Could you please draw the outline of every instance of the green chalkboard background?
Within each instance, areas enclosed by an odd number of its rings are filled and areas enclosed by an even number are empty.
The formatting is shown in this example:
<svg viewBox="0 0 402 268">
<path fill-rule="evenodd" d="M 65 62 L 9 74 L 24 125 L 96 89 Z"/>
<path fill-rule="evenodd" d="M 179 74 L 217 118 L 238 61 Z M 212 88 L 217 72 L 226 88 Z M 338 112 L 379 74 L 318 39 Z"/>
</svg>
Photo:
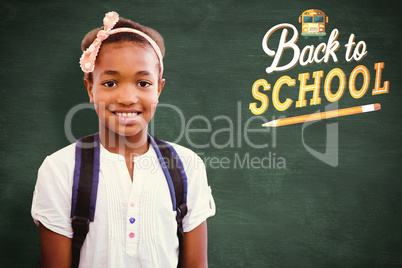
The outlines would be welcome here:
<svg viewBox="0 0 402 268">
<path fill-rule="evenodd" d="M 113 10 L 126 17 L 156 29 L 164 36 L 166 44 L 165 73 L 166 83 L 151 130 L 159 137 L 191 148 L 205 159 L 217 209 L 216 215 L 209 220 L 209 267 L 402 267 L 402 186 L 401 149 L 402 87 L 400 62 L 401 48 L 401 10 L 395 1 L 352 0 L 328 1 L 246 1 L 236 0 L 214 1 L 142 0 L 135 1 L 1 1 L 0 6 L 0 108 L 0 153 L 0 267 L 34 267 L 39 258 L 39 232 L 30 215 L 31 200 L 38 168 L 46 156 L 70 143 L 64 129 L 67 115 L 76 105 L 88 102 L 78 62 L 81 39 L 88 30 L 101 26 L 104 13 Z M 296 100 L 299 87 L 298 74 L 323 70 L 324 76 L 335 67 L 343 69 L 348 78 L 353 68 L 360 64 L 367 66 L 371 75 L 369 90 L 361 99 L 353 99 L 347 89 L 337 105 L 341 108 L 381 102 L 381 111 L 318 122 L 305 128 L 300 124 L 271 130 L 262 128 L 260 123 L 273 117 L 297 115 L 323 111 L 329 103 L 321 90 L 322 105 L 295 108 L 294 104 L 284 112 L 276 111 L 271 103 L 263 118 L 254 118 L 248 103 L 255 102 L 250 90 L 257 79 L 265 79 L 273 85 L 280 76 L 288 75 L 297 81 L 297 87 L 284 87 L 280 96 Z M 268 75 L 265 71 L 272 61 L 261 48 L 262 38 L 270 28 L 280 23 L 292 23 L 300 32 L 299 15 L 310 7 L 322 10 L 328 15 L 327 33 L 336 27 L 339 31 L 338 63 L 299 65 L 289 71 Z M 71 122 L 74 136 L 78 138 L 97 131 L 97 118 L 93 109 L 84 109 L 75 114 Z M 325 154 L 327 129 L 331 125 L 338 138 L 338 165 L 334 167 L 313 156 L 305 147 Z M 368 54 L 362 61 L 345 63 L 345 46 L 351 33 L 356 35 L 356 42 L 363 40 L 367 43 Z M 373 96 L 375 73 L 375 62 L 386 62 L 381 81 L 390 81 L 390 93 Z M 246 156 L 258 159 L 271 157 L 271 167 L 254 165 L 241 165 Z M 298 38 L 299 47 L 327 42 L 328 35 L 323 40 Z M 206 129 L 203 133 L 185 132 L 184 127 Z M 278 46 L 279 34 L 272 35 L 272 47 Z M 230 163 L 218 167 L 216 161 L 224 159 Z M 261 145 L 268 144 L 266 148 L 257 148 L 248 142 Z M 291 57 L 289 53 L 284 55 L 283 62 Z M 244 133 L 244 129 L 262 131 Z M 363 82 L 358 79 L 357 88 Z"/>
</svg>

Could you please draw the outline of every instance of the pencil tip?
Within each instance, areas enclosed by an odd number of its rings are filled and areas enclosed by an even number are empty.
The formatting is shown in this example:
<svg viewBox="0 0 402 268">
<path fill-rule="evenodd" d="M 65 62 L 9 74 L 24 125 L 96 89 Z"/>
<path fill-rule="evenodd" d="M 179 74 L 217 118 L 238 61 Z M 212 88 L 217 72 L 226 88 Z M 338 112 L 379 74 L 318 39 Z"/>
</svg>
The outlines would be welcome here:
<svg viewBox="0 0 402 268">
<path fill-rule="evenodd" d="M 262 124 L 263 127 L 276 127 L 278 123 L 279 120 L 277 119 L 278 120 L 273 120 L 266 123 Z"/>
</svg>

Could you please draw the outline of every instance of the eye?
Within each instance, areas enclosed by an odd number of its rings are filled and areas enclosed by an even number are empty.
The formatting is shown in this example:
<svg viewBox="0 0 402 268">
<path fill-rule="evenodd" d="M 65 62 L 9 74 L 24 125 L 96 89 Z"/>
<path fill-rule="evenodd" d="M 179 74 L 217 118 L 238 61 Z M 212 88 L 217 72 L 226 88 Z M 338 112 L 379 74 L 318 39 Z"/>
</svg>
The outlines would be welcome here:
<svg viewBox="0 0 402 268">
<path fill-rule="evenodd" d="M 142 81 L 137 84 L 141 87 L 149 87 L 151 84 L 150 83 L 145 81 Z"/>
<path fill-rule="evenodd" d="M 108 81 L 102 84 L 103 85 L 107 87 L 113 87 L 117 86 L 117 83 L 113 81 Z"/>
</svg>

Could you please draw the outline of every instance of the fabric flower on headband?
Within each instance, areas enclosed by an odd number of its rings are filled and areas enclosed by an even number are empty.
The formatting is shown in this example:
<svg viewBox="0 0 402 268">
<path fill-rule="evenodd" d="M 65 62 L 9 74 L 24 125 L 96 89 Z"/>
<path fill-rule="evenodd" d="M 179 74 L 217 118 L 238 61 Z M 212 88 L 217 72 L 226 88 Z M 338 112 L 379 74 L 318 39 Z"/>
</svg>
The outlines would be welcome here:
<svg viewBox="0 0 402 268">
<path fill-rule="evenodd" d="M 119 20 L 119 15 L 113 11 L 106 14 L 103 20 L 104 25 L 104 29 L 99 31 L 96 38 L 93 42 L 82 55 L 80 59 L 80 66 L 83 72 L 90 73 L 94 70 L 96 58 L 101 46 L 102 42 L 110 36 L 110 35 L 122 32 L 131 32 L 139 35 L 146 39 L 150 44 L 154 50 L 158 57 L 160 64 L 160 72 L 159 77 L 162 78 L 163 68 L 163 59 L 162 54 L 159 47 L 153 39 L 143 32 L 132 28 L 120 28 L 112 29 Z"/>
</svg>

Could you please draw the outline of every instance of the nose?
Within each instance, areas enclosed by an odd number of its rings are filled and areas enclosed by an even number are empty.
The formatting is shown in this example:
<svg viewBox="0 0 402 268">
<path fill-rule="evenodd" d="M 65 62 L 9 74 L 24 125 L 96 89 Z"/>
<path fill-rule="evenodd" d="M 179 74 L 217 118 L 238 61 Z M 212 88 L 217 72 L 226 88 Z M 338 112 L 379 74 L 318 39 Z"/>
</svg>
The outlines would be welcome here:
<svg viewBox="0 0 402 268">
<path fill-rule="evenodd" d="M 117 94 L 116 102 L 123 105 L 130 105 L 134 104 L 138 102 L 138 91 L 134 85 L 128 84 L 119 87 Z"/>
</svg>

